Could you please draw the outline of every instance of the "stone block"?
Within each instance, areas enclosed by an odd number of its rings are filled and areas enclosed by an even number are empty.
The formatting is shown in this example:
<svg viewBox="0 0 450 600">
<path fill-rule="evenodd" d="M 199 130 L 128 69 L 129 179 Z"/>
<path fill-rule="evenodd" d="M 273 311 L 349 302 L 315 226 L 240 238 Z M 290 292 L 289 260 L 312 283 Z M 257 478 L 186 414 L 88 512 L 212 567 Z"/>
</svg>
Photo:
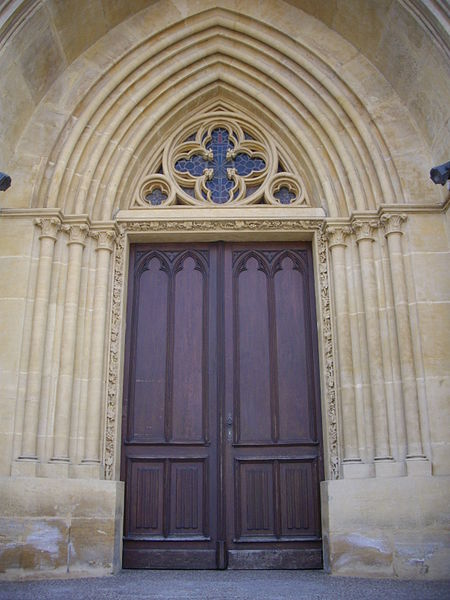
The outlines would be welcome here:
<svg viewBox="0 0 450 600">
<path fill-rule="evenodd" d="M 326 566 L 333 574 L 367 576 L 396 576 L 406 578 L 425 578 L 436 579 L 448 577 L 448 565 L 445 561 L 450 552 L 449 517 L 448 499 L 450 491 L 450 477 L 401 477 L 329 481 L 321 483 L 323 536 L 326 541 L 324 549 Z"/>
<path fill-rule="evenodd" d="M 33 219 L 31 217 L 23 219 L 15 218 L 8 218 L 3 215 L 0 219 L 0 252 L 1 256 L 27 256 L 30 254 L 34 233 Z"/>
<path fill-rule="evenodd" d="M 415 214 L 409 215 L 407 224 L 406 225 L 408 246 L 413 253 L 428 252 L 449 252 L 449 240 L 445 225 L 445 221 L 440 214 Z M 433 185 L 430 179 L 430 184 Z"/>
<path fill-rule="evenodd" d="M 66 65 L 66 61 L 62 54 L 58 40 L 53 32 L 48 13 L 44 6 L 35 11 L 26 22 L 25 29 L 21 37 L 21 49 L 17 48 L 18 54 L 18 61 L 21 66 L 23 75 L 33 98 L 36 104 L 41 100 L 52 84 L 63 71 Z"/>
<path fill-rule="evenodd" d="M 0 345 L 0 371 L 18 372 L 20 355 L 21 335 L 23 324 L 25 304 L 25 299 L 9 298 L 0 298 L 0 330 L 2 333 L 2 342 Z"/>
<path fill-rule="evenodd" d="M 76 0 L 78 2 L 50 0 L 47 4 L 51 12 L 54 24 L 62 45 L 68 63 L 70 63 L 78 57 L 85 49 L 93 44 L 99 38 L 106 33 L 109 28 L 105 20 L 105 16 L 103 8 L 103 2 L 100 0 Z"/>
<path fill-rule="evenodd" d="M 110 27 L 113 27 L 127 18 L 131 15 L 143 9 L 149 5 L 148 0 L 129 0 L 126 2 L 122 2 L 119 0 L 102 0 L 103 10 L 107 21 Z"/>
<path fill-rule="evenodd" d="M 339 0 L 339 10 L 336 10 L 332 24 L 333 28 L 347 40 L 366 55 L 370 56 L 375 52 L 379 44 L 392 2 L 392 0 L 377 0 L 377 2 L 372 2 L 369 0 Z"/>
<path fill-rule="evenodd" d="M 118 569 L 121 561 L 120 555 L 123 511 L 123 486 L 122 482 L 36 478 L 0 478 L 0 572 L 6 577 L 20 577 L 22 573 L 31 574 L 43 573 L 47 574 L 68 573 L 106 574 Z"/>
<path fill-rule="evenodd" d="M 450 327 L 450 311 L 448 302 L 421 302 L 417 306 L 420 330 L 423 332 L 422 339 L 423 361 L 427 376 L 446 376 L 448 373 L 450 350 L 450 340 L 448 334 Z M 417 273 L 417 278 L 425 275 Z"/>
<path fill-rule="evenodd" d="M 415 282 L 416 298 L 418 302 L 447 302 L 450 298 L 450 278 L 448 275 L 450 260 L 450 252 L 431 252 L 422 253 L 415 253 L 411 255 L 411 259 L 413 270 L 415 274 Z"/>
</svg>

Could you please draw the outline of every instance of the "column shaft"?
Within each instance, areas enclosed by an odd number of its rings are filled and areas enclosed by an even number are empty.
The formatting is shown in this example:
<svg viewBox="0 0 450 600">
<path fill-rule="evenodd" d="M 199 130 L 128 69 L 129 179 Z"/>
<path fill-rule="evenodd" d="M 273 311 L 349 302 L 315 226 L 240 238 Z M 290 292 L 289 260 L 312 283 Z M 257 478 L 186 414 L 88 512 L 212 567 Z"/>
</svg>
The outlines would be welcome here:
<svg viewBox="0 0 450 600">
<path fill-rule="evenodd" d="M 52 460 L 69 461 L 69 444 L 70 422 L 72 407 L 72 398 L 77 326 L 82 260 L 85 239 L 88 229 L 86 225 L 75 225 L 67 227 L 70 236 L 66 292 L 65 297 L 62 338 L 58 381 L 57 386 L 54 431 L 54 447 Z"/>
<path fill-rule="evenodd" d="M 83 463 L 99 463 L 101 459 L 101 437 L 100 430 L 102 419 L 102 403 L 104 387 L 104 364 L 106 321 L 106 313 L 108 298 L 109 266 L 113 237 L 112 232 L 100 232 L 98 236 L 98 242 L 96 266 L 96 274 L 90 352 L 90 360 L 88 390 L 88 400 L 86 420 L 86 429 L 84 459 Z"/>
<path fill-rule="evenodd" d="M 25 399 L 22 446 L 20 459 L 36 459 L 38 420 L 42 379 L 42 371 L 45 352 L 45 343 L 47 327 L 48 309 L 53 262 L 54 250 L 57 233 L 60 223 L 56 218 L 36 220 L 36 224 L 41 227 L 39 262 L 37 275 L 29 356 L 27 385 Z"/>
<path fill-rule="evenodd" d="M 384 377 L 382 355 L 382 349 L 379 320 L 378 307 L 377 286 L 373 254 L 373 248 L 372 225 L 365 223 L 354 225 L 356 231 L 360 257 L 367 338 L 369 362 L 370 381 L 372 401 L 375 441 L 375 460 L 391 460 L 389 442 L 387 412 L 384 384 Z"/>
<path fill-rule="evenodd" d="M 407 445 L 407 458 L 424 458 L 421 436 L 419 416 L 419 406 L 412 343 L 412 337 L 410 325 L 406 281 L 403 260 L 400 225 L 404 218 L 400 215 L 385 216 L 384 223 L 387 229 L 386 234 L 388 246 L 395 310 L 395 315 L 397 335 L 400 358 L 400 366 L 405 413 Z"/>
<path fill-rule="evenodd" d="M 336 322 L 340 389 L 342 416 L 343 444 L 343 461 L 360 461 L 357 428 L 353 372 L 353 365 L 347 283 L 346 273 L 344 236 L 346 232 L 339 228 L 329 228 L 327 232 L 330 240 L 330 248 L 332 259 L 335 307 L 336 311 Z"/>
</svg>

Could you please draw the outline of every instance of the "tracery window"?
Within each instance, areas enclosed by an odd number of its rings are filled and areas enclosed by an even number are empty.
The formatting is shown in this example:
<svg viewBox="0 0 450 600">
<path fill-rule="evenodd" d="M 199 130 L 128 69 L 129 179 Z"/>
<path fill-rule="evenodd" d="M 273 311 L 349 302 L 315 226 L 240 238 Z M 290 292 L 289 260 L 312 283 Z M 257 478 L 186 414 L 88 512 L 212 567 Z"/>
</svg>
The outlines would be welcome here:
<svg viewBox="0 0 450 600">
<path fill-rule="evenodd" d="M 303 184 L 299 175 L 286 168 L 276 145 L 261 128 L 231 111 L 215 110 L 190 120 L 185 127 L 178 130 L 165 146 L 159 164 L 154 165 L 153 171 L 143 176 L 132 206 L 153 208 L 179 204 L 199 206 L 238 206 L 256 204 L 267 204 L 287 207 L 291 206 L 308 205 Z"/>
</svg>

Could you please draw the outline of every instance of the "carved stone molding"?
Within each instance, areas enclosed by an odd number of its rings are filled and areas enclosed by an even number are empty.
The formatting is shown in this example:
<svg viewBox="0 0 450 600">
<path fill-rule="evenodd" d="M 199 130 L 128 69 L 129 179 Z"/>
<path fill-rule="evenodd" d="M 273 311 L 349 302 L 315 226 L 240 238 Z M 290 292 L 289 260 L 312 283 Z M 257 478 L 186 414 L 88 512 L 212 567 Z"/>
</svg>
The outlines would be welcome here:
<svg viewBox="0 0 450 600">
<path fill-rule="evenodd" d="M 35 224 L 41 228 L 41 233 L 38 238 L 50 238 L 56 240 L 58 232 L 61 227 L 61 221 L 55 217 L 49 218 L 39 218 L 35 219 Z"/>
<path fill-rule="evenodd" d="M 111 322 L 107 382 L 107 398 L 105 432 L 105 479 L 113 479 L 115 471 L 116 435 L 118 424 L 118 417 L 117 413 L 120 381 L 119 370 L 121 354 L 121 334 L 123 307 L 126 247 L 128 234 L 135 232 L 148 232 L 243 231 L 301 231 L 314 233 L 317 250 L 319 279 L 321 327 L 322 347 L 324 371 L 323 378 L 327 420 L 327 444 L 330 478 L 339 479 L 338 433 L 337 418 L 336 395 L 335 366 L 329 280 L 327 239 L 323 232 L 323 220 L 274 220 L 220 219 L 214 220 L 131 221 L 121 223 L 114 256 Z"/>
<path fill-rule="evenodd" d="M 97 246 L 96 250 L 104 249 L 111 252 L 114 248 L 114 244 L 116 237 L 116 233 L 111 230 L 100 230 L 96 231 L 92 231 L 90 235 L 93 238 L 97 240 Z"/>
<path fill-rule="evenodd" d="M 326 227 L 325 234 L 328 241 L 328 245 L 330 249 L 334 246 L 347 246 L 346 237 L 352 233 L 351 227 L 342 225 L 331 225 Z"/>
<path fill-rule="evenodd" d="M 63 225 L 60 229 L 69 235 L 68 245 L 71 244 L 76 244 L 85 245 L 85 241 L 89 231 L 89 227 L 84 224 L 73 224 L 69 225 Z"/>
<path fill-rule="evenodd" d="M 406 214 L 402 214 L 394 213 L 395 214 L 386 213 L 381 216 L 380 221 L 381 225 L 384 229 L 385 233 L 385 237 L 393 233 L 403 233 L 401 229 L 403 224 L 407 219 Z"/>
<path fill-rule="evenodd" d="M 356 241 L 359 242 L 363 240 L 375 240 L 375 231 L 379 226 L 379 222 L 376 220 L 367 220 L 357 219 L 352 222 L 352 229 L 356 236 Z"/>
</svg>

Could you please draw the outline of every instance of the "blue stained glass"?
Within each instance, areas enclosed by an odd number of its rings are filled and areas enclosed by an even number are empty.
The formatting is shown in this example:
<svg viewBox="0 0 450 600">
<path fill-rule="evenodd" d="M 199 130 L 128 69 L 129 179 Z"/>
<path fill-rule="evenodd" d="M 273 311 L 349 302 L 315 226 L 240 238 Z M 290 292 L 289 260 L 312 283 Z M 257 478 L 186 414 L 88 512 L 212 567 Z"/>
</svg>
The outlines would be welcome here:
<svg viewBox="0 0 450 600">
<path fill-rule="evenodd" d="M 167 195 L 159 188 L 155 188 L 154 190 L 145 196 L 145 200 L 150 204 L 155 206 L 161 204 L 167 199 Z"/>
<path fill-rule="evenodd" d="M 188 159 L 181 159 L 176 162 L 175 167 L 178 172 L 187 172 L 196 177 L 203 175 L 204 170 L 208 168 L 213 169 L 213 174 L 212 179 L 206 182 L 206 187 L 210 190 L 212 201 L 218 204 L 226 203 L 230 197 L 230 192 L 234 186 L 234 182 L 228 178 L 227 170 L 233 167 L 240 176 L 246 176 L 255 171 L 260 171 L 264 169 L 266 165 L 264 160 L 260 158 L 253 158 L 246 154 L 241 152 L 233 159 L 227 159 L 227 151 L 233 149 L 234 145 L 229 138 L 228 130 L 224 128 L 216 128 L 211 133 L 211 138 L 206 147 L 207 149 L 212 151 L 214 157 L 210 161 L 203 158 L 200 154 L 196 154 Z"/>
<path fill-rule="evenodd" d="M 296 195 L 292 192 L 291 192 L 287 186 L 282 186 L 278 191 L 274 193 L 274 197 L 278 199 L 281 204 L 289 204 L 295 199 Z"/>
</svg>

